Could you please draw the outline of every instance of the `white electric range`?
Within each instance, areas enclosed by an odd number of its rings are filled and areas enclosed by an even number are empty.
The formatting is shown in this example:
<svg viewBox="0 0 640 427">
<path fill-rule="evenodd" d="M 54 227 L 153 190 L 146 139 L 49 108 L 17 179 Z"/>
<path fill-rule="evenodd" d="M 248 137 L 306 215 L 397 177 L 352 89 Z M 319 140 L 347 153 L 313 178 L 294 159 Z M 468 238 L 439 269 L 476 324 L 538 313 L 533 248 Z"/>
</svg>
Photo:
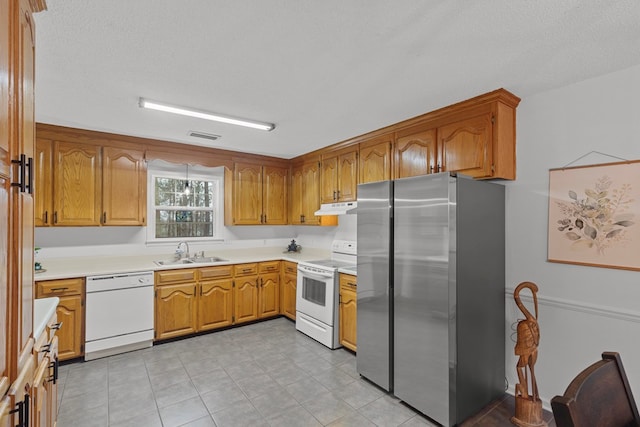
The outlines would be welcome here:
<svg viewBox="0 0 640 427">
<path fill-rule="evenodd" d="M 298 262 L 298 268 L 296 310 L 296 329 L 332 349 L 340 347 L 338 336 L 339 332 L 338 323 L 338 308 L 339 292 L 338 269 L 343 268 L 355 270 L 357 262 L 357 250 L 355 241 L 335 240 L 332 244 L 332 250 L 331 259 L 325 259 L 313 261 Z"/>
</svg>

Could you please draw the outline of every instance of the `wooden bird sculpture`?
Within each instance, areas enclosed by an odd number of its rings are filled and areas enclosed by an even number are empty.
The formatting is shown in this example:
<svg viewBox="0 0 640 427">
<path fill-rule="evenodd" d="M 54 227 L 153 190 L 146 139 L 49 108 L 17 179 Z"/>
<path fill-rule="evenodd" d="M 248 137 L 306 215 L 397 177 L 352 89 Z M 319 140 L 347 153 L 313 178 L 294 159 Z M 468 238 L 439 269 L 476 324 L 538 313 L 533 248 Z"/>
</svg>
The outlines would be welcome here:
<svg viewBox="0 0 640 427">
<path fill-rule="evenodd" d="M 536 426 L 547 426 L 542 419 L 542 407 L 537 385 L 534 366 L 537 360 L 540 335 L 538 320 L 537 285 L 531 282 L 521 282 L 514 291 L 514 299 L 520 311 L 524 314 L 525 318 L 519 321 L 517 325 L 517 338 L 514 350 L 515 355 L 519 357 L 516 367 L 519 383 L 515 385 L 516 405 L 515 416 L 510 420 L 516 425 L 525 427 Z M 535 316 L 525 307 L 520 297 L 520 292 L 526 288 L 532 292 Z"/>
</svg>

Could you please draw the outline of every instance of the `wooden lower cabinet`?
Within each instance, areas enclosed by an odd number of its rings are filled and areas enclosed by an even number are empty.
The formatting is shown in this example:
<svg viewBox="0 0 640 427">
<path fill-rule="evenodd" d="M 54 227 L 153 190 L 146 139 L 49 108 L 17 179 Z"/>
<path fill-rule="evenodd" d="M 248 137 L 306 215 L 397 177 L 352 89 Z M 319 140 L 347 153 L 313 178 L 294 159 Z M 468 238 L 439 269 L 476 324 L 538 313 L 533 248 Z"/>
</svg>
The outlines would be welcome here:
<svg viewBox="0 0 640 427">
<path fill-rule="evenodd" d="M 59 351 L 59 359 L 62 361 L 84 356 L 84 306 L 85 294 L 84 289 L 85 283 L 84 278 L 69 279 L 53 280 L 36 282 L 36 298 L 44 298 L 57 296 L 60 300 L 58 304 L 56 312 L 58 321 L 62 323 L 60 328 L 57 332 Z"/>
<path fill-rule="evenodd" d="M 32 391 L 33 415 L 33 427 L 46 427 L 52 425 L 51 412 L 51 400 L 49 383 L 50 357 L 46 357 L 40 362 L 34 378 Z"/>
<path fill-rule="evenodd" d="M 339 341 L 344 347 L 353 351 L 357 351 L 357 282 L 355 276 L 344 274 L 340 274 L 340 287 L 339 322 Z"/>
<path fill-rule="evenodd" d="M 280 294 L 281 309 L 281 313 L 292 320 L 296 320 L 296 301 L 297 279 L 297 264 L 293 262 L 285 261 L 282 264 L 281 296 Z"/>
<path fill-rule="evenodd" d="M 258 299 L 259 308 L 258 309 L 258 317 L 262 318 L 275 316 L 279 314 L 280 298 L 280 273 L 270 273 L 268 274 L 261 275 L 260 280 L 260 285 Z"/>
<path fill-rule="evenodd" d="M 235 284 L 234 289 L 234 315 L 235 323 L 242 323 L 259 319 L 258 318 L 258 286 L 259 280 L 258 275 L 252 275 L 248 276 L 242 276 L 234 280 Z"/>
<path fill-rule="evenodd" d="M 233 324 L 233 280 L 228 278 L 201 282 L 199 285 L 200 289 L 198 300 L 198 331 L 203 331 L 228 326 Z"/>
<path fill-rule="evenodd" d="M 196 289 L 197 285 L 194 281 L 190 283 L 172 284 L 159 286 L 156 288 L 155 319 L 155 339 L 166 339 L 193 333 L 196 332 L 197 309 L 196 302 Z"/>
</svg>

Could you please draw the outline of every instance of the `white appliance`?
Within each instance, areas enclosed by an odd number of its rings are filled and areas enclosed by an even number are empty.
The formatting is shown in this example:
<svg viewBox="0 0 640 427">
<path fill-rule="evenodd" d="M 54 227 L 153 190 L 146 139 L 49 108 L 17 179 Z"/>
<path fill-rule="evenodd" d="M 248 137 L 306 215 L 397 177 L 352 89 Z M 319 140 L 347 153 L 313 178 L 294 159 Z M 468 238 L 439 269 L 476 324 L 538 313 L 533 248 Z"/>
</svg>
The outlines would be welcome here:
<svg viewBox="0 0 640 427">
<path fill-rule="evenodd" d="M 355 241 L 336 240 L 332 244 L 332 254 L 330 259 L 302 262 L 298 262 L 297 296 L 296 301 L 296 329 L 332 349 L 340 347 L 338 336 L 338 307 L 339 293 L 338 268 L 349 268 L 355 271 L 357 260 L 357 250 Z"/>
<path fill-rule="evenodd" d="M 125 274 L 94 276 L 86 277 L 86 316 L 85 361 L 152 346 L 154 335 L 154 271 L 145 271 Z"/>
</svg>

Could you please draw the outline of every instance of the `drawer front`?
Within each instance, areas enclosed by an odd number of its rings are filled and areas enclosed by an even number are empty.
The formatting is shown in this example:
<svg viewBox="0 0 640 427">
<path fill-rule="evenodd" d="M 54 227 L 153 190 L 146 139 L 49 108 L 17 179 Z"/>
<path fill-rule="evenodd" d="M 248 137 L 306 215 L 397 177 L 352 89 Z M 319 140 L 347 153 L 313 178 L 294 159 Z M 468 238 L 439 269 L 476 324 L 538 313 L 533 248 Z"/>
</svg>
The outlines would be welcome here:
<svg viewBox="0 0 640 427">
<path fill-rule="evenodd" d="M 177 269 L 175 270 L 157 271 L 155 274 L 155 285 L 159 285 L 176 283 L 187 282 L 195 282 L 196 278 L 197 270 L 193 269 Z"/>
<path fill-rule="evenodd" d="M 284 266 L 284 270 L 285 274 L 291 274 L 296 275 L 297 273 L 297 263 L 286 261 L 283 262 Z"/>
<path fill-rule="evenodd" d="M 340 286 L 343 287 L 347 287 L 351 289 L 356 289 L 357 287 L 357 277 L 355 276 L 341 273 L 340 276 Z"/>
<path fill-rule="evenodd" d="M 84 278 L 75 278 L 71 279 L 67 279 L 46 281 L 36 282 L 36 298 L 42 298 L 56 296 L 83 295 L 84 285 Z"/>
<path fill-rule="evenodd" d="M 259 263 L 259 272 L 260 274 L 267 273 L 278 273 L 280 268 L 280 261 L 271 261 L 269 262 L 263 262 Z"/>
<path fill-rule="evenodd" d="M 256 263 L 248 263 L 246 264 L 242 264 L 236 265 L 234 266 L 235 276 L 255 275 L 258 271 L 258 264 Z"/>
<path fill-rule="evenodd" d="M 226 278 L 230 278 L 233 273 L 233 265 L 224 265 L 226 266 L 221 266 L 200 268 L 199 273 L 200 271 L 200 279 L 207 279 Z"/>
</svg>

